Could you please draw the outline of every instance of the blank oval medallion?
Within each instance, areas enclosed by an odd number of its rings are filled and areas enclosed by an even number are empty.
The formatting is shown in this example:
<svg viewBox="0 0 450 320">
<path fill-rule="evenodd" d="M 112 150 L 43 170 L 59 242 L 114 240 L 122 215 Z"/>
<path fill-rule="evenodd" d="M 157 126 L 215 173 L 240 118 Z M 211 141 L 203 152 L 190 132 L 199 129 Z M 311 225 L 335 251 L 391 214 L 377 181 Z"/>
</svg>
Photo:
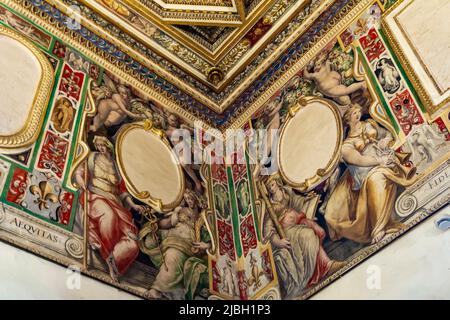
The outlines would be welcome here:
<svg viewBox="0 0 450 320">
<path fill-rule="evenodd" d="M 118 141 L 118 164 L 126 182 L 137 193 L 149 192 L 151 199 L 162 201 L 163 209 L 167 210 L 177 205 L 181 200 L 184 190 L 184 178 L 181 166 L 177 164 L 175 155 L 168 144 L 155 133 L 150 130 L 146 130 L 138 125 L 132 125 L 122 132 Z M 142 201 L 146 202 L 144 198 Z"/>
<path fill-rule="evenodd" d="M 342 142 L 342 124 L 338 111 L 330 103 L 320 100 L 313 100 L 303 107 L 291 118 L 289 118 L 281 133 L 279 147 L 279 160 L 280 170 L 285 180 L 293 186 L 310 190 L 324 180 L 326 175 L 337 165 L 339 158 L 340 150 Z"/>
</svg>

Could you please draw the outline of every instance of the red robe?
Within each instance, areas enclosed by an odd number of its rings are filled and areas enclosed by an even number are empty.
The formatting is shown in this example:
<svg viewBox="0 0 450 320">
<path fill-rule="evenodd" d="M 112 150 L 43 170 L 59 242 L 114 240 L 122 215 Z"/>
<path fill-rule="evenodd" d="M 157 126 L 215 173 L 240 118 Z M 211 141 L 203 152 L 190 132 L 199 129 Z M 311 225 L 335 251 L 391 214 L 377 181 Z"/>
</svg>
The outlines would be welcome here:
<svg viewBox="0 0 450 320">
<path fill-rule="evenodd" d="M 139 249 L 137 239 L 138 230 L 133 221 L 132 215 L 130 211 L 124 207 L 118 195 L 122 196 L 128 194 L 123 180 L 118 185 L 116 195 L 106 193 L 102 194 L 90 191 L 87 193 L 88 207 L 89 240 L 90 244 L 98 248 L 103 259 L 107 260 L 112 254 L 119 274 L 124 274 L 137 257 L 139 253 Z M 80 198 L 84 204 L 84 191 Z M 89 161 L 91 167 L 94 161 Z"/>
</svg>

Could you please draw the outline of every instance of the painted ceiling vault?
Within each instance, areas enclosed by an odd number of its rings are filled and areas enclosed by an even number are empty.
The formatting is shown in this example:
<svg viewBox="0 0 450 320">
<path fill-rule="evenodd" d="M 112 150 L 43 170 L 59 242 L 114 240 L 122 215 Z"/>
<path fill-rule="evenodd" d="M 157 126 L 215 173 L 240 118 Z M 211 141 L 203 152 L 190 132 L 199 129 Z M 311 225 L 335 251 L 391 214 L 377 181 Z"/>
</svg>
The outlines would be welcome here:
<svg viewBox="0 0 450 320">
<path fill-rule="evenodd" d="M 196 1 L 175 4 L 162 1 L 89 1 L 82 1 L 93 11 L 121 29 L 129 36 L 148 48 L 157 52 L 161 57 L 177 66 L 190 77 L 216 94 L 220 94 L 251 62 L 254 57 L 263 51 L 264 47 L 278 36 L 301 10 L 305 10 L 305 16 L 311 14 L 313 3 L 308 0 L 232 1 L 220 2 Z M 220 113 L 227 108 L 217 98 L 212 109 Z M 199 85 L 192 83 L 193 89 Z M 208 95 L 208 90 L 200 93 Z M 179 9 L 173 10 L 173 5 Z M 165 70 L 172 74 L 172 70 Z"/>
<path fill-rule="evenodd" d="M 142 297 L 152 299 L 307 299 L 450 202 L 450 31 L 442 27 L 450 14 L 448 0 L 53 0 L 0 0 L 0 239 L 16 245 Z"/>
<path fill-rule="evenodd" d="M 191 11 L 192 7 L 201 4 L 186 2 L 191 8 L 170 13 L 175 21 L 165 18 L 163 8 L 169 8 L 171 4 L 161 1 L 51 0 L 47 2 L 58 9 L 58 18 L 63 22 L 68 22 L 61 14 L 82 20 L 82 36 L 94 42 L 105 38 L 105 50 L 110 55 L 123 57 L 123 61 L 134 60 L 126 64 L 145 78 L 158 79 L 155 90 L 163 92 L 183 109 L 211 125 L 222 129 L 231 125 L 263 91 L 267 85 L 279 78 L 289 67 L 304 55 L 318 39 L 361 2 L 354 0 L 318 0 L 230 1 L 221 4 L 236 8 L 240 21 L 234 25 L 222 21 L 218 23 L 217 17 L 209 16 L 210 11 L 219 5 L 202 6 L 202 10 Z M 47 3 L 35 0 L 41 11 L 55 15 L 54 9 L 46 8 Z M 192 12 L 204 14 L 209 23 L 198 23 L 197 17 L 191 16 Z"/>
</svg>

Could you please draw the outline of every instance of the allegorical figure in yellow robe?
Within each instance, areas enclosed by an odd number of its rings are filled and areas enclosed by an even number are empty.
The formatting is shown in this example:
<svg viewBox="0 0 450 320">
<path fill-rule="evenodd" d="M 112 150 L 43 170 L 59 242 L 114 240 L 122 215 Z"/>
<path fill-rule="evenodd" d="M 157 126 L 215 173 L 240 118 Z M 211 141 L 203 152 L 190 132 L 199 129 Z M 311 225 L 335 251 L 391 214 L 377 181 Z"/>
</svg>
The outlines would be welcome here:
<svg viewBox="0 0 450 320">
<path fill-rule="evenodd" d="M 412 171 L 408 173 L 404 170 L 395 152 L 389 147 L 393 139 L 388 131 L 380 127 L 372 120 L 361 121 L 361 107 L 353 104 L 346 112 L 344 116 L 344 122 L 348 125 L 349 131 L 342 147 L 342 158 L 348 167 L 332 192 L 325 210 L 325 218 L 328 226 L 330 238 L 334 240 L 345 238 L 361 243 L 376 243 L 382 240 L 386 234 L 397 232 L 402 225 L 394 221 L 392 217 L 398 186 L 409 186 L 412 182 L 410 178 Z"/>
</svg>

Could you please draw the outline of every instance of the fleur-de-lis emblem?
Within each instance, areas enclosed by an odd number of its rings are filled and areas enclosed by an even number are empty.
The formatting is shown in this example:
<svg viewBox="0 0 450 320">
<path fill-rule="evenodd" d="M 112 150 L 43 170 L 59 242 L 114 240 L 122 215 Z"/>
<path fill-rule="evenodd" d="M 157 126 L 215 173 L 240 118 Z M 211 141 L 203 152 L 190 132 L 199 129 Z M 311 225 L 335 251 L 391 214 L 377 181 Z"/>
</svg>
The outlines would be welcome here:
<svg viewBox="0 0 450 320">
<path fill-rule="evenodd" d="M 30 188 L 31 193 L 34 195 L 38 195 L 38 199 L 34 200 L 34 201 L 38 206 L 40 210 L 47 209 L 49 209 L 49 205 L 48 201 L 52 202 L 53 203 L 57 203 L 58 201 L 58 196 L 53 193 L 53 189 L 50 183 L 46 181 L 42 181 L 37 185 L 32 185 Z"/>
</svg>

